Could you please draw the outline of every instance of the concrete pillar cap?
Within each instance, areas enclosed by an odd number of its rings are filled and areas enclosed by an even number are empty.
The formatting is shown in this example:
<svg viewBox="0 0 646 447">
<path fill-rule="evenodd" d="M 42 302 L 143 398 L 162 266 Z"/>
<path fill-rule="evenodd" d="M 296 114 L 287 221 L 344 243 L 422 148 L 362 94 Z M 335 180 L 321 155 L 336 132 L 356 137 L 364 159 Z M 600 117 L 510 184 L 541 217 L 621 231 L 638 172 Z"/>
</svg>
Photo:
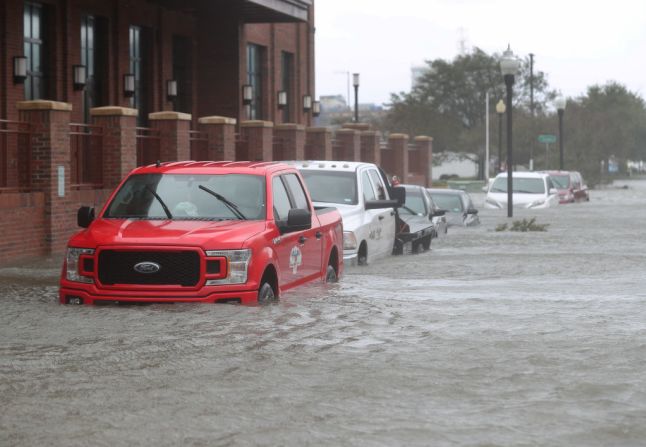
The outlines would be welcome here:
<svg viewBox="0 0 646 447">
<path fill-rule="evenodd" d="M 359 135 L 359 131 L 354 129 L 342 128 L 336 131 L 337 134 L 357 135 Z"/>
<path fill-rule="evenodd" d="M 394 133 L 389 135 L 389 139 L 409 139 L 409 137 L 407 134 L 399 133 Z"/>
<path fill-rule="evenodd" d="M 221 116 L 209 116 L 205 117 L 198 118 L 198 124 L 215 124 L 236 125 L 238 121 L 234 118 Z"/>
<path fill-rule="evenodd" d="M 294 123 L 283 123 L 281 124 L 276 124 L 274 127 L 275 130 L 294 130 L 301 131 L 305 130 L 305 126 Z"/>
<path fill-rule="evenodd" d="M 272 128 L 274 127 L 274 123 L 270 121 L 256 120 L 251 120 L 247 121 L 242 121 L 240 124 L 241 127 L 251 128 L 255 127 L 264 128 Z"/>
<path fill-rule="evenodd" d="M 414 139 L 414 141 L 425 142 L 429 142 L 433 141 L 433 138 L 428 136 L 416 136 Z"/>
<path fill-rule="evenodd" d="M 169 120 L 186 121 L 190 121 L 192 118 L 191 114 L 182 113 L 173 111 L 162 111 L 160 112 L 155 112 L 148 115 L 149 119 L 154 121 L 157 120 Z"/>
<path fill-rule="evenodd" d="M 137 109 L 123 107 L 113 106 L 107 106 L 103 107 L 92 108 L 90 111 L 90 116 L 130 116 L 135 117 L 139 114 Z"/>
<path fill-rule="evenodd" d="M 347 129 L 352 129 L 362 131 L 367 131 L 371 129 L 371 125 L 366 123 L 344 123 L 343 125 L 342 123 L 342 128 Z"/>
<path fill-rule="evenodd" d="M 72 111 L 72 104 L 63 102 L 52 101 L 46 100 L 31 100 L 29 101 L 21 101 L 16 104 L 18 110 L 45 110 L 68 111 Z"/>
<path fill-rule="evenodd" d="M 311 133 L 332 133 L 332 129 L 331 129 L 327 127 L 308 127 L 306 130 L 306 132 Z"/>
<path fill-rule="evenodd" d="M 378 134 L 378 132 L 373 130 L 367 130 L 365 131 L 361 131 L 361 136 L 377 136 Z"/>
</svg>

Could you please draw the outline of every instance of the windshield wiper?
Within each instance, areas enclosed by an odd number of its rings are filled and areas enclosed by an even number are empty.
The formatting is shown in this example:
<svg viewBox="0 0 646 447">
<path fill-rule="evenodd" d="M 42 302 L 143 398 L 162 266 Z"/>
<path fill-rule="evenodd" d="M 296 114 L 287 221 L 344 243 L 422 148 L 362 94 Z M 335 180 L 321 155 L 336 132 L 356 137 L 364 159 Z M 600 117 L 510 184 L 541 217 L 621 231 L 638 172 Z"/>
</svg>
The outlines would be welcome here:
<svg viewBox="0 0 646 447">
<path fill-rule="evenodd" d="M 236 215 L 239 219 L 244 220 L 248 220 L 244 214 L 239 210 L 238 206 L 233 203 L 227 199 L 223 196 L 217 193 L 202 185 L 198 185 L 199 189 L 203 190 L 208 193 L 215 197 L 227 206 L 227 208 Z"/>
<path fill-rule="evenodd" d="M 168 219 L 172 220 L 174 218 L 173 217 L 170 211 L 159 195 L 148 185 L 146 183 L 145 187 L 159 202 L 161 205 Z"/>
</svg>

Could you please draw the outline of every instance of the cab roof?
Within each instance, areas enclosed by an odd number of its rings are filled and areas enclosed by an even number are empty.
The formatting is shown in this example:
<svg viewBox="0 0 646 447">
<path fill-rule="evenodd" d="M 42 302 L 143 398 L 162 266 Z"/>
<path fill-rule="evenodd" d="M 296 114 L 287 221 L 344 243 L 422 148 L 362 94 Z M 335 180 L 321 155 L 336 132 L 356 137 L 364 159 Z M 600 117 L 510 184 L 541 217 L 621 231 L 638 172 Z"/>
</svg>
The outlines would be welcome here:
<svg viewBox="0 0 646 447">
<path fill-rule="evenodd" d="M 313 160 L 297 160 L 293 161 L 287 161 L 283 162 L 299 169 L 318 170 L 330 170 L 350 172 L 354 172 L 363 167 L 376 167 L 376 164 L 371 163 L 348 161 Z"/>
<path fill-rule="evenodd" d="M 132 171 L 131 174 L 190 174 L 197 175 L 220 174 L 243 174 L 264 175 L 283 170 L 294 168 L 283 163 L 275 162 L 251 161 L 179 161 L 177 162 L 167 162 L 142 166 Z"/>
<path fill-rule="evenodd" d="M 535 171 L 512 171 L 512 177 L 525 178 L 542 178 L 549 177 L 549 175 L 543 172 Z M 502 177 L 507 178 L 507 172 L 500 172 L 495 178 Z"/>
</svg>

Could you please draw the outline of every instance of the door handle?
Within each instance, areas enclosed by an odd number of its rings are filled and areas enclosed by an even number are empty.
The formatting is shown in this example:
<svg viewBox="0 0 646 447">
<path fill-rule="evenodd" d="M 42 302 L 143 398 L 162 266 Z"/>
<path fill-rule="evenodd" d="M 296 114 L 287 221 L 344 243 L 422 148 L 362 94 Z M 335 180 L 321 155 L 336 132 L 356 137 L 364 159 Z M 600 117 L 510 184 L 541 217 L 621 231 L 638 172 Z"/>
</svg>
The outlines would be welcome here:
<svg viewBox="0 0 646 447">
<path fill-rule="evenodd" d="M 384 219 L 384 217 L 385 216 L 381 215 L 379 216 L 378 217 L 378 218 L 380 221 Z"/>
<path fill-rule="evenodd" d="M 316 239 L 321 239 L 322 237 L 322 233 L 319 231 L 317 231 L 315 235 L 316 237 Z"/>
<path fill-rule="evenodd" d="M 299 244 L 304 244 L 306 242 L 307 238 L 303 236 L 300 236 L 298 242 L 299 240 Z"/>
</svg>

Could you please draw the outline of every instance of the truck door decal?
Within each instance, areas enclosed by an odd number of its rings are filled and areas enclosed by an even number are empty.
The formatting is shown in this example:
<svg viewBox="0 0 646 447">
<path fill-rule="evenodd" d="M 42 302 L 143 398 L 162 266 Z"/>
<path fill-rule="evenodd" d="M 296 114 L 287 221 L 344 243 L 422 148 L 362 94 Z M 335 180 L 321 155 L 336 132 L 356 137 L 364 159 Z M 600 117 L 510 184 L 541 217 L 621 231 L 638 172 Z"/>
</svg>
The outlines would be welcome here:
<svg viewBox="0 0 646 447">
<path fill-rule="evenodd" d="M 301 251 L 298 246 L 294 246 L 291 251 L 289 265 L 291 269 L 292 267 L 292 273 L 297 275 L 298 267 L 303 264 L 302 263 L 302 255 Z"/>
</svg>

